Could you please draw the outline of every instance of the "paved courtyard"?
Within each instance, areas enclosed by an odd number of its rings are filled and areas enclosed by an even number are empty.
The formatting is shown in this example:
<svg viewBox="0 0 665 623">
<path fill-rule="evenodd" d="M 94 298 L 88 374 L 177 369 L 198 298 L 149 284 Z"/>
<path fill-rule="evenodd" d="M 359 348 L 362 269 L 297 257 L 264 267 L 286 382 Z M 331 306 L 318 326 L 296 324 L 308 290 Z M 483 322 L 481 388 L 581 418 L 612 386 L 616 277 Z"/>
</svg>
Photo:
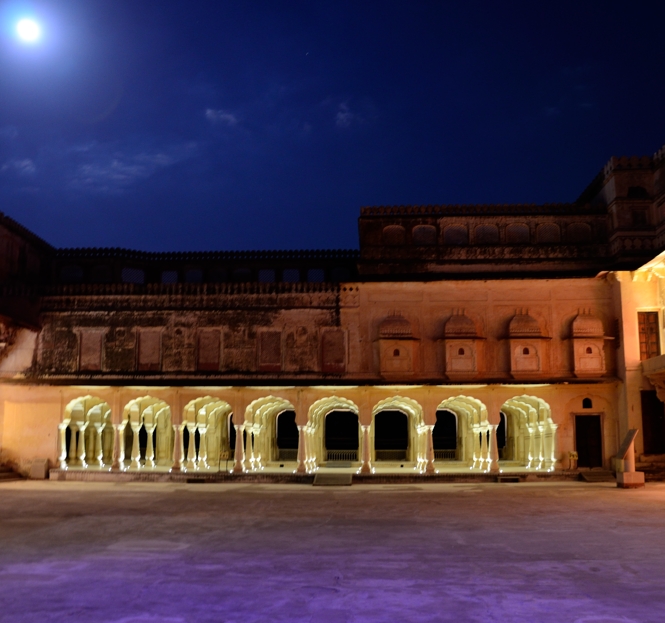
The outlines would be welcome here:
<svg viewBox="0 0 665 623">
<path fill-rule="evenodd" d="M 34 482 L 0 484 L 0 621 L 8 623 L 66 621 L 104 623 L 400 622 L 605 623 L 665 621 L 665 484 L 653 484 L 642 490 L 624 491 L 607 484 L 560 483 L 540 484 L 356 485 L 342 489 L 292 485 L 111 484 Z"/>
</svg>

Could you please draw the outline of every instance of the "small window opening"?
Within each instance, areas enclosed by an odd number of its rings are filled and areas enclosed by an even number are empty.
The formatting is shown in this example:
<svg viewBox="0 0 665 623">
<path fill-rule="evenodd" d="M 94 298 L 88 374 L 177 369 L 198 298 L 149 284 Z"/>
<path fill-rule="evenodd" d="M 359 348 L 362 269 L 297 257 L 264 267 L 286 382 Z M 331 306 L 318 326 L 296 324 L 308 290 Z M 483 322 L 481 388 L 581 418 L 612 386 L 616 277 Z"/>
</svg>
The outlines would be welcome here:
<svg viewBox="0 0 665 623">
<path fill-rule="evenodd" d="M 592 399 L 588 398 L 584 398 L 582 402 L 582 405 L 583 409 L 589 409 L 593 408 L 593 406 Z"/>
<path fill-rule="evenodd" d="M 529 355 L 530 353 L 529 349 L 528 347 L 524 347 L 522 353 L 524 355 Z"/>
<path fill-rule="evenodd" d="M 592 352 L 593 352 L 591 347 L 589 346 L 590 347 L 586 347 L 586 354 L 592 354 Z"/>
<path fill-rule="evenodd" d="M 466 353 L 465 352 L 464 348 L 459 348 L 458 351 L 458 355 L 462 356 Z"/>
<path fill-rule="evenodd" d="M 399 349 L 395 349 L 393 352 L 393 356 L 395 357 L 399 357 L 400 355 L 400 351 Z"/>
</svg>

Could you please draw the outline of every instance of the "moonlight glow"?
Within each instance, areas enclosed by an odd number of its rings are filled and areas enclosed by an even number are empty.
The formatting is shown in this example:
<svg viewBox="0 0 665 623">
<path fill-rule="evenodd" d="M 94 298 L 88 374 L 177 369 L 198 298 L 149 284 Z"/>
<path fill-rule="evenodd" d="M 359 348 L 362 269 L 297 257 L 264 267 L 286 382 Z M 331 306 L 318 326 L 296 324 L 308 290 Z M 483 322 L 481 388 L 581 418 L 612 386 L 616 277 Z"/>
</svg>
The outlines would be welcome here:
<svg viewBox="0 0 665 623">
<path fill-rule="evenodd" d="M 26 18 L 19 21 L 16 26 L 16 31 L 20 39 L 26 42 L 32 43 L 37 41 L 41 35 L 41 29 L 38 23 L 31 19 Z"/>
</svg>

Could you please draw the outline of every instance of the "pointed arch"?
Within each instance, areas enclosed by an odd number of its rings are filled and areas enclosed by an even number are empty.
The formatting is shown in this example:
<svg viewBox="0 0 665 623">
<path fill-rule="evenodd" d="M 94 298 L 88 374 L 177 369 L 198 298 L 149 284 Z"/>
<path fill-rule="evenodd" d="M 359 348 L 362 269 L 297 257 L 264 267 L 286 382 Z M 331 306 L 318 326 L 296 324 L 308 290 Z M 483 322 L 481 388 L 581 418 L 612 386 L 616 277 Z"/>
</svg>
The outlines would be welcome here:
<svg viewBox="0 0 665 623">
<path fill-rule="evenodd" d="M 307 424 L 304 430 L 305 438 L 305 461 L 308 472 L 314 469 L 321 463 L 327 460 L 327 450 L 325 442 L 326 417 L 333 412 L 349 412 L 359 417 L 359 407 L 352 401 L 344 397 L 333 395 L 315 401 L 308 410 Z M 358 436 L 360 439 L 360 427 L 358 423 Z"/>
<path fill-rule="evenodd" d="M 227 461 L 231 458 L 233 450 L 230 446 L 229 421 L 233 409 L 228 402 L 209 395 L 191 400 L 183 409 L 181 429 L 183 433 L 181 455 L 185 461 L 188 469 L 205 469 L 220 468 L 222 461 Z"/>
<path fill-rule="evenodd" d="M 516 463 L 530 469 L 553 471 L 556 460 L 556 435 L 557 425 L 552 421 L 550 405 L 542 398 L 526 395 L 521 395 L 509 399 L 502 405 L 501 410 L 506 416 L 507 437 L 506 441 L 507 455 Z"/>
<path fill-rule="evenodd" d="M 408 437 L 407 446 L 403 461 L 414 463 L 416 469 L 421 471 L 425 468 L 427 461 L 426 457 L 427 447 L 427 427 L 424 422 L 422 406 L 415 399 L 397 395 L 380 400 L 372 409 L 372 424 L 370 430 L 370 435 L 372 440 L 373 456 L 374 460 L 378 459 L 376 443 L 376 418 L 382 411 L 402 412 L 407 418 L 407 425 Z M 391 460 L 391 453 L 380 449 L 379 451 L 386 456 L 386 460 Z M 402 455 L 395 451 L 395 458 Z"/>
<path fill-rule="evenodd" d="M 87 395 L 70 401 L 65 408 L 62 421 L 59 426 L 60 436 L 60 466 L 65 469 L 72 467 L 86 468 L 90 466 L 102 467 L 112 461 L 113 445 L 113 430 L 111 422 L 111 409 L 107 402 L 100 398 L 91 395 Z"/>
<path fill-rule="evenodd" d="M 471 468 L 486 469 L 489 465 L 489 438 L 491 426 L 488 420 L 487 406 L 480 399 L 462 395 L 445 398 L 437 407 L 437 412 L 444 410 L 453 412 L 457 417 L 457 424 L 458 446 L 457 455 L 458 459 L 467 463 Z"/>
<path fill-rule="evenodd" d="M 294 405 L 285 398 L 270 395 L 253 401 L 246 407 L 244 429 L 246 433 L 246 442 L 245 459 L 250 463 L 251 469 L 262 469 L 266 463 L 277 459 L 278 453 L 276 438 L 276 418 L 285 411 L 295 411 Z"/>
<path fill-rule="evenodd" d="M 120 427 L 123 432 L 119 455 L 120 463 L 125 467 L 126 456 L 130 456 L 129 467 L 136 468 L 154 468 L 158 466 L 167 467 L 171 465 L 173 446 L 173 438 L 171 408 L 164 400 L 147 395 L 130 400 L 124 408 Z"/>
</svg>

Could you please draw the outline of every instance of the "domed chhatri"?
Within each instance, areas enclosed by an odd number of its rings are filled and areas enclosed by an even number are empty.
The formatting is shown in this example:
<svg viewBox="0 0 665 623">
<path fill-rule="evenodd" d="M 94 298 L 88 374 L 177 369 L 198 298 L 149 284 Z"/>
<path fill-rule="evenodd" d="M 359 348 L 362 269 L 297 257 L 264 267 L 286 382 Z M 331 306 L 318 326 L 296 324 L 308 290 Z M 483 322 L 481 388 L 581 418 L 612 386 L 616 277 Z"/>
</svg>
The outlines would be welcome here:
<svg viewBox="0 0 665 623">
<path fill-rule="evenodd" d="M 541 327 L 537 319 L 530 315 L 527 309 L 517 310 L 516 315 L 511 319 L 509 326 L 509 334 L 511 338 L 516 337 L 544 337 Z"/>
<path fill-rule="evenodd" d="M 573 320 L 572 327 L 572 333 L 573 337 L 587 337 L 585 338 L 597 337 L 601 338 L 604 337 L 604 329 L 602 321 L 588 310 L 581 310 L 577 317 Z"/>
<path fill-rule="evenodd" d="M 412 338 L 413 334 L 411 323 L 399 313 L 395 312 L 382 321 L 379 328 L 379 334 L 380 338 L 389 339 Z"/>
<path fill-rule="evenodd" d="M 473 338 L 480 337 L 476 326 L 473 320 L 465 314 L 464 310 L 459 310 L 446 321 L 444 328 L 444 338 Z"/>
</svg>

